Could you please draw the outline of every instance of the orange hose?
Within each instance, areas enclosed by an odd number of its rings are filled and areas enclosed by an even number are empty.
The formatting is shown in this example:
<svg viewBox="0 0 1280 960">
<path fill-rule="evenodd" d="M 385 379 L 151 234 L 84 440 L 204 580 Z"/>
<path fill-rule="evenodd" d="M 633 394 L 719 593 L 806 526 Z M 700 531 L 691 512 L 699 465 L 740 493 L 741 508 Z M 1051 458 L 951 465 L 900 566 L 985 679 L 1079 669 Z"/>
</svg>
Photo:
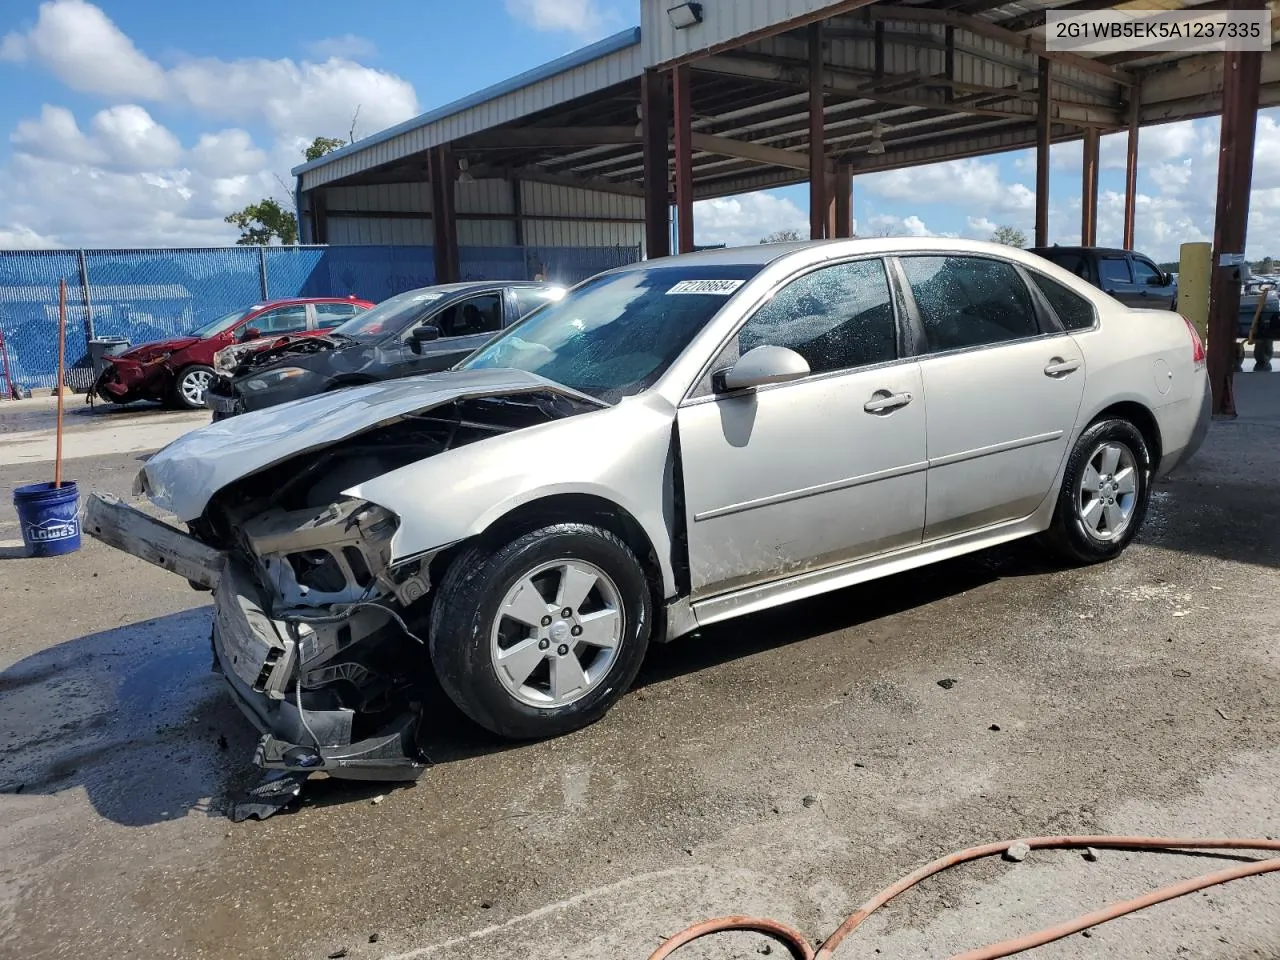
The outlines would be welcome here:
<svg viewBox="0 0 1280 960">
<path fill-rule="evenodd" d="M 648 960 L 664 960 L 690 942 L 712 934 L 736 930 L 761 932 L 786 946 L 796 960 L 829 960 L 844 939 L 876 910 L 929 877 L 960 864 L 1004 853 L 1017 841 L 1005 841 L 961 850 L 931 862 L 886 888 L 862 905 L 814 951 L 801 933 L 776 921 L 732 915 L 699 923 L 668 939 Z M 1019 953 L 1128 914 L 1208 887 L 1274 871 L 1280 871 L 1280 856 L 1238 866 L 1176 883 L 1131 900 L 1115 904 L 1025 936 L 956 955 L 952 960 L 994 960 Z M 1260 839 L 1186 839 L 1125 836 L 1050 836 L 1022 839 L 1029 849 L 1100 848 L 1167 851 L 1194 850 L 1280 850 L 1280 841 Z"/>
</svg>

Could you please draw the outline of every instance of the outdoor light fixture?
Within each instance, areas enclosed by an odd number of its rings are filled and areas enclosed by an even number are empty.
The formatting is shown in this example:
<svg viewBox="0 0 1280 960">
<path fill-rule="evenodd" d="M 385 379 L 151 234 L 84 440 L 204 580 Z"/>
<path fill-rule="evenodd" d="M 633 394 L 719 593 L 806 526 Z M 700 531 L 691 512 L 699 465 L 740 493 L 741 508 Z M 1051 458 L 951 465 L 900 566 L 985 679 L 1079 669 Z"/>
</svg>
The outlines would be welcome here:
<svg viewBox="0 0 1280 960">
<path fill-rule="evenodd" d="M 697 2 L 686 2 L 673 7 L 667 10 L 668 16 L 672 25 L 675 29 L 682 29 L 694 26 L 703 22 L 702 4 Z"/>
<path fill-rule="evenodd" d="M 643 113 L 642 105 L 637 104 L 636 111 L 639 121 L 634 131 L 636 137 L 643 136 L 644 132 Z"/>
<path fill-rule="evenodd" d="M 468 172 L 469 162 L 467 158 L 463 157 L 458 159 L 458 164 L 459 174 L 457 179 L 459 183 L 470 183 L 474 182 L 474 177 Z"/>
<path fill-rule="evenodd" d="M 885 146 L 881 138 L 885 132 L 885 127 L 877 121 L 872 124 L 871 131 L 871 139 L 868 145 L 867 152 L 872 155 L 883 155 L 885 152 Z"/>
</svg>

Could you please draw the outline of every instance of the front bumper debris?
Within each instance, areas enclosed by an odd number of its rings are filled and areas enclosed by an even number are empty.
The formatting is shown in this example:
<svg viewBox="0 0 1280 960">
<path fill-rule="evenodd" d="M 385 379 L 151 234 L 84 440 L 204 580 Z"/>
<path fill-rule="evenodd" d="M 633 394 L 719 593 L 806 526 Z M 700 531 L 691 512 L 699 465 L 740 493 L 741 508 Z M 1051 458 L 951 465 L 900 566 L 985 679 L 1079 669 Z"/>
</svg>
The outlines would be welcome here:
<svg viewBox="0 0 1280 960">
<path fill-rule="evenodd" d="M 262 735 L 253 758 L 261 768 L 304 776 L 321 770 L 334 777 L 357 780 L 408 781 L 419 778 L 428 764 L 416 745 L 420 708 L 410 683 L 384 666 L 391 662 L 411 678 L 416 671 L 405 669 L 408 655 L 421 650 L 416 642 L 403 636 L 396 616 L 375 604 L 364 603 L 337 614 L 323 607 L 275 612 L 248 568 L 227 555 L 109 495 L 94 494 L 85 501 L 82 529 L 104 542 L 188 579 L 194 586 L 213 590 L 214 618 L 211 636 L 214 669 L 223 675 L 235 703 Z M 249 528 L 265 546 L 284 533 L 286 516 L 268 513 Z M 324 538 L 323 529 L 309 528 L 317 546 Z M 274 779 L 272 792 L 284 787 Z M 273 792 L 270 799 L 290 799 Z"/>
</svg>

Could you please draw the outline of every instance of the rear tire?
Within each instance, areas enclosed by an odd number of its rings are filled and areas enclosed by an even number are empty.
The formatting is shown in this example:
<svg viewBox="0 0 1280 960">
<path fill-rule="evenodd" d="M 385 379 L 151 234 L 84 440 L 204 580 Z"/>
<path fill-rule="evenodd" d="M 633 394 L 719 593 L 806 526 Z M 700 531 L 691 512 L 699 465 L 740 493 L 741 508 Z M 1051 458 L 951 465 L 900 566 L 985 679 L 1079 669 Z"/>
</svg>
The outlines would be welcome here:
<svg viewBox="0 0 1280 960">
<path fill-rule="evenodd" d="M 193 364 L 180 371 L 174 382 L 173 393 L 173 401 L 177 406 L 187 409 L 205 409 L 205 395 L 215 376 L 213 368 L 203 365 Z"/>
<path fill-rule="evenodd" d="M 1090 564 L 1108 561 L 1120 555 L 1137 534 L 1145 517 L 1150 498 L 1151 464 L 1147 445 L 1140 431 L 1126 419 L 1108 419 L 1090 425 L 1079 438 L 1068 460 L 1052 523 L 1044 538 L 1053 551 L 1072 564 Z"/>
<path fill-rule="evenodd" d="M 557 737 L 600 719 L 631 685 L 645 655 L 653 622 L 652 599 L 646 574 L 627 545 L 609 532 L 585 524 L 561 523 L 528 532 L 501 546 L 478 544 L 455 557 L 441 580 L 432 606 L 428 645 L 434 670 L 445 693 L 472 721 L 505 738 L 518 740 Z"/>
</svg>

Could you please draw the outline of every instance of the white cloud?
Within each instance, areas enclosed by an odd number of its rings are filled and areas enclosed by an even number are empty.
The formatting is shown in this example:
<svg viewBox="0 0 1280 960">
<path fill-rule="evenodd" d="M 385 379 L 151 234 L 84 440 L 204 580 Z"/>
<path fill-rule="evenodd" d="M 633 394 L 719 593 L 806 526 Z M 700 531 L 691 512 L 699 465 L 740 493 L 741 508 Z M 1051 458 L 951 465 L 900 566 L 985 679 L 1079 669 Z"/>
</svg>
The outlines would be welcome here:
<svg viewBox="0 0 1280 960">
<path fill-rule="evenodd" d="M 958 237 L 959 234 L 952 232 L 937 232 L 929 228 L 925 222 L 917 215 L 909 215 L 905 218 L 887 214 L 878 214 L 866 221 L 867 236 L 874 237 L 880 236 L 893 237 Z"/>
<path fill-rule="evenodd" d="M 596 0 L 506 0 L 506 9 L 510 15 L 540 31 L 571 33 L 585 39 L 597 37 L 604 33 L 610 19 L 600 8 Z"/>
<path fill-rule="evenodd" d="M 232 177 L 260 171 L 267 163 L 267 153 L 255 147 L 249 133 L 241 129 L 229 129 L 218 132 L 202 134 L 197 143 L 189 152 L 188 164 L 198 172 L 214 177 Z"/>
<path fill-rule="evenodd" d="M 91 119 L 89 135 L 81 131 L 72 113 L 65 108 L 44 104 L 39 119 L 26 119 L 19 122 L 9 140 L 19 152 L 51 160 L 96 165 L 122 170 L 135 171 L 171 165 L 178 161 L 182 152 L 180 143 L 172 133 L 156 122 L 144 108 L 134 105 L 120 105 L 100 111 Z"/>
<path fill-rule="evenodd" d="M 178 161 L 182 152 L 181 144 L 171 132 L 156 122 L 144 108 L 136 105 L 119 105 L 96 113 L 91 123 L 94 138 L 103 148 L 115 166 L 124 169 L 141 169 L 170 166 Z"/>
<path fill-rule="evenodd" d="M 0 60 L 41 62 L 69 88 L 110 98 L 164 99 L 166 82 L 163 69 L 140 52 L 129 38 L 96 6 L 83 0 L 52 0 L 41 4 L 36 24 L 27 33 L 11 32 L 0 43 Z"/>
<path fill-rule="evenodd" d="M 332 58 L 351 59 L 371 58 L 377 56 L 377 46 L 372 40 L 349 33 L 340 36 L 320 39 L 307 44 L 306 49 L 311 57 L 321 60 Z"/>
<path fill-rule="evenodd" d="M 790 229 L 798 231 L 805 239 L 809 234 L 809 216 L 789 199 L 766 191 L 732 197 L 698 201 L 694 206 L 694 223 L 697 242 L 701 244 L 724 244 L 731 246 L 756 244 L 764 237 L 777 231 Z"/>
<path fill-rule="evenodd" d="M 66 108 L 43 104 L 39 119 L 22 119 L 10 136 L 10 142 L 19 150 L 28 154 L 71 163 L 99 163 L 105 161 L 105 155 L 81 131 L 72 112 Z"/>
<path fill-rule="evenodd" d="M 278 136 L 309 136 L 346 134 L 358 106 L 362 128 L 377 130 L 412 117 L 420 111 L 412 85 L 398 77 L 336 56 L 319 63 L 247 58 L 229 61 L 216 58 L 186 58 L 167 70 L 140 51 L 100 8 L 83 0 L 52 0 L 41 5 L 36 23 L 27 32 L 10 32 L 0 44 L 0 58 L 42 65 L 72 89 L 111 99 L 125 98 L 191 108 L 206 115 L 242 123 L 264 121 Z"/>
</svg>

